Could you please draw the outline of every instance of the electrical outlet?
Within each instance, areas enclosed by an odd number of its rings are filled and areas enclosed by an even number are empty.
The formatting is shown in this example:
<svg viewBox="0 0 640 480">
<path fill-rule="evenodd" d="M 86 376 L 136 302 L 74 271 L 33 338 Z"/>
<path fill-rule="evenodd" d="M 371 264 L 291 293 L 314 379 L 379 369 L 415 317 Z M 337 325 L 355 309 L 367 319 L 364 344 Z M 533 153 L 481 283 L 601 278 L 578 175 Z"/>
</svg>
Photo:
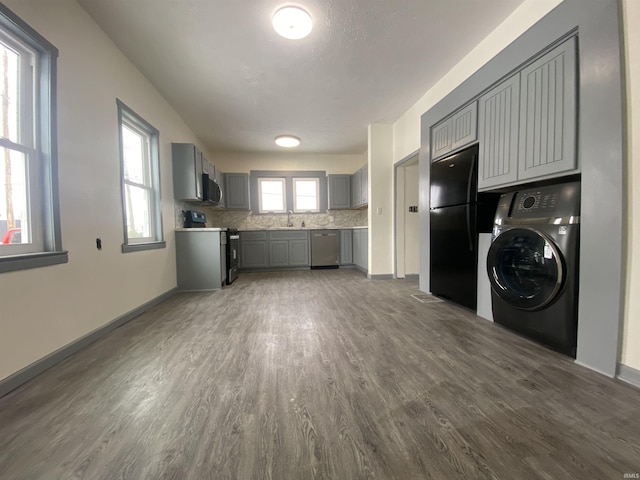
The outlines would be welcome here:
<svg viewBox="0 0 640 480">
<path fill-rule="evenodd" d="M 418 206 L 409 206 L 409 212 L 416 213 L 418 212 Z"/>
<path fill-rule="evenodd" d="M 382 209 L 383 208 L 379 207 L 377 209 L 377 215 L 382 215 Z"/>
</svg>

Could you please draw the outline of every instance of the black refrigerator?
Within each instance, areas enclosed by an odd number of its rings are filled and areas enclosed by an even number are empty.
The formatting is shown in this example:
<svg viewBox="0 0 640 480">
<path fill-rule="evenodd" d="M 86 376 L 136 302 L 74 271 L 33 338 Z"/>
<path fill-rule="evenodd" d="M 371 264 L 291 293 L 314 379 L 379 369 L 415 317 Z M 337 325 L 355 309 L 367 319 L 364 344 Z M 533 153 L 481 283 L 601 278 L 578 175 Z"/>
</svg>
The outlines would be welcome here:
<svg viewBox="0 0 640 480">
<path fill-rule="evenodd" d="M 499 194 L 477 192 L 477 172 L 478 144 L 431 164 L 430 187 L 430 290 L 433 294 L 474 310 L 477 306 L 478 232 L 491 232 Z"/>
</svg>

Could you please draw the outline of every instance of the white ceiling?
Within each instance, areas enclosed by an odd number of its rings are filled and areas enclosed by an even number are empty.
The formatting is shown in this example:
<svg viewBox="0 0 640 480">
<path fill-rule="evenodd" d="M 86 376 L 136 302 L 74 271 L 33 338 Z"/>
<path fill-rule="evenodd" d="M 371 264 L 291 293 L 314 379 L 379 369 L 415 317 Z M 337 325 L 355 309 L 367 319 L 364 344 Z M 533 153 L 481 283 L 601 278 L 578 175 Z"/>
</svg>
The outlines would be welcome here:
<svg viewBox="0 0 640 480">
<path fill-rule="evenodd" d="M 210 151 L 279 152 L 272 139 L 279 134 L 294 134 L 304 142 L 295 151 L 310 153 L 363 153 L 367 148 L 367 124 L 393 122 L 525 0 L 297 0 L 293 3 L 307 9 L 314 19 L 314 29 L 309 37 L 295 41 L 280 38 L 271 27 L 271 15 L 284 4 L 276 0 L 77 0 L 115 43 L 161 92 Z"/>
</svg>

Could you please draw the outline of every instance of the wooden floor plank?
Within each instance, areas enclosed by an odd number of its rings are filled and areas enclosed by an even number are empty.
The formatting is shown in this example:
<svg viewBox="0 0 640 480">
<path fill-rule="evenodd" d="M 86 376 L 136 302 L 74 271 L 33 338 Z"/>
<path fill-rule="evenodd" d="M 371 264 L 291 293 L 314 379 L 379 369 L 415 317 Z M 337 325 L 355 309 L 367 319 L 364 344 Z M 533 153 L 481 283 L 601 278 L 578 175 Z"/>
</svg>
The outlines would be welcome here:
<svg viewBox="0 0 640 480">
<path fill-rule="evenodd" d="M 582 368 L 569 359 L 446 302 L 420 302 L 410 295 L 419 293 L 416 282 L 395 280 L 371 281 L 354 269 L 242 274 L 232 286 L 215 293 L 180 293 L 0 399 L 0 479 L 274 479 L 549 479 L 622 478 L 624 473 L 640 472 L 640 390 Z"/>
</svg>

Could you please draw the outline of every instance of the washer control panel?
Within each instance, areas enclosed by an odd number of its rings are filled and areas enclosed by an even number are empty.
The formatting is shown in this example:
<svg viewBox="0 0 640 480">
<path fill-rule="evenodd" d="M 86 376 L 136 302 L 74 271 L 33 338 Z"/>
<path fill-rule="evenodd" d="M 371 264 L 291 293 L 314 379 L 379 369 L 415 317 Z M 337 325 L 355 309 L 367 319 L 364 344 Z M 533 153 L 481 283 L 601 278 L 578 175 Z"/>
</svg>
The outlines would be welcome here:
<svg viewBox="0 0 640 480">
<path fill-rule="evenodd" d="M 513 218 L 542 218 L 561 217 L 573 215 L 579 215 L 579 183 L 574 182 L 564 184 L 536 187 L 516 192 L 512 203 L 510 215 Z"/>
<path fill-rule="evenodd" d="M 546 193 L 546 194 L 540 191 L 535 191 L 531 192 L 524 192 L 518 196 L 518 202 L 516 206 L 516 211 L 521 212 L 532 212 L 530 213 L 538 212 L 542 213 L 551 210 L 555 210 L 558 204 L 558 198 L 559 196 L 557 192 Z"/>
</svg>

